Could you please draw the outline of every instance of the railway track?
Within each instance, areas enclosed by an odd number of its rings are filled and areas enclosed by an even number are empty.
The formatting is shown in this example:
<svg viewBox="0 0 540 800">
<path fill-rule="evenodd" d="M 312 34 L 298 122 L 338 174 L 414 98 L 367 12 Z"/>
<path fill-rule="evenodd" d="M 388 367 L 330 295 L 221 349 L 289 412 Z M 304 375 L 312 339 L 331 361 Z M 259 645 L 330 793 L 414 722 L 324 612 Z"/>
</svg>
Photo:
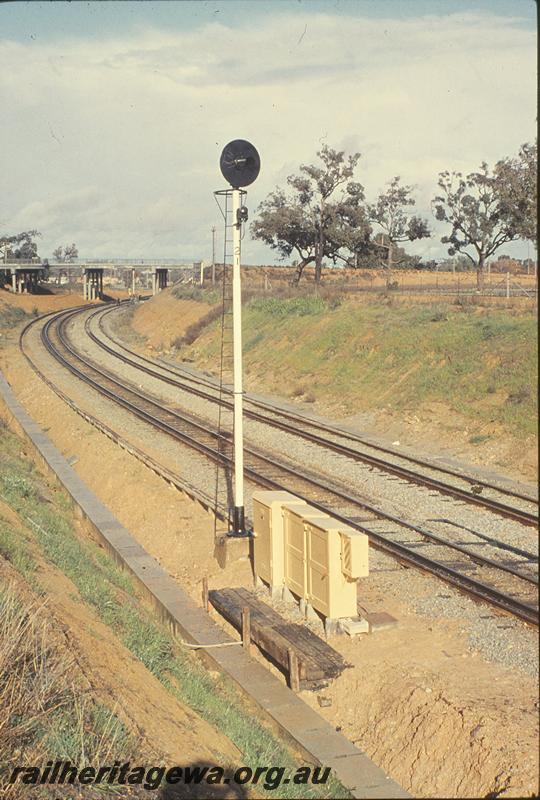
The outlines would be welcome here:
<svg viewBox="0 0 540 800">
<path fill-rule="evenodd" d="M 358 435 L 335 426 L 330 426 L 270 403 L 245 396 L 244 412 L 246 417 L 279 429 L 385 473 L 394 475 L 407 482 L 424 486 L 458 500 L 481 507 L 500 515 L 530 526 L 536 526 L 538 521 L 538 500 L 529 495 L 494 484 L 475 476 L 468 476 L 457 470 L 397 452 L 390 448 L 375 444 Z M 223 397 L 213 381 L 193 376 L 186 370 L 155 362 L 131 350 L 104 330 L 103 317 L 115 309 L 99 309 L 85 319 L 85 330 L 96 345 L 111 355 L 149 375 L 210 402 L 219 403 L 231 411 L 233 402 L 227 397 Z M 94 317 L 98 318 L 98 330 L 116 346 L 113 347 L 94 333 L 92 326 Z M 230 396 L 230 390 L 225 389 L 224 393 Z"/>
<path fill-rule="evenodd" d="M 328 482 L 319 476 L 249 445 L 245 450 L 246 477 L 258 486 L 275 489 L 286 489 L 303 498 L 313 505 L 368 535 L 372 545 L 406 565 L 431 573 L 470 595 L 500 608 L 534 625 L 538 625 L 538 577 L 534 572 L 535 554 L 490 540 L 492 548 L 500 553 L 498 558 L 487 557 L 471 550 L 459 542 L 460 533 L 457 526 L 449 534 L 447 520 L 444 533 L 411 523 L 372 505 L 355 495 L 338 481 Z M 187 413 L 165 407 L 161 401 L 142 392 L 132 384 L 122 381 L 75 350 L 66 334 L 66 325 L 81 309 L 74 309 L 48 318 L 41 329 L 41 341 L 49 353 L 72 374 L 103 395 L 162 432 L 201 454 L 230 471 L 232 467 L 232 447 L 230 437 Z M 21 336 L 21 348 L 24 353 L 24 337 L 35 321 L 28 325 Z M 444 527 L 445 521 L 437 520 L 435 524 Z M 36 367 L 30 356 L 25 354 L 31 364 Z"/>
</svg>

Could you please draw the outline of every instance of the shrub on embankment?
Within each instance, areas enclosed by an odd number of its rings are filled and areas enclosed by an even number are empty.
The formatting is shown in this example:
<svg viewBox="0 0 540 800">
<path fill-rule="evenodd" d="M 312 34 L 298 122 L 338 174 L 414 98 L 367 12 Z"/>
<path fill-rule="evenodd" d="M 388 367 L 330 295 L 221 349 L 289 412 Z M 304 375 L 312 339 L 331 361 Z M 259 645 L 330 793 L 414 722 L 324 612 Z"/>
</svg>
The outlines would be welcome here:
<svg viewBox="0 0 540 800">
<path fill-rule="evenodd" d="M 350 413 L 387 408 L 397 411 L 414 412 L 424 403 L 437 402 L 478 422 L 498 423 L 510 432 L 524 437 L 537 431 L 536 380 L 536 315 L 503 309 L 484 309 L 444 305 L 402 306 L 382 301 L 361 304 L 352 299 L 311 297 L 291 298 L 255 298 L 243 308 L 245 370 L 267 389 L 285 395 L 313 395 L 316 399 L 330 404 L 339 403 L 341 412 Z M 204 367 L 213 368 L 219 363 L 220 325 L 214 322 L 205 327 L 192 348 L 191 355 Z"/>
</svg>

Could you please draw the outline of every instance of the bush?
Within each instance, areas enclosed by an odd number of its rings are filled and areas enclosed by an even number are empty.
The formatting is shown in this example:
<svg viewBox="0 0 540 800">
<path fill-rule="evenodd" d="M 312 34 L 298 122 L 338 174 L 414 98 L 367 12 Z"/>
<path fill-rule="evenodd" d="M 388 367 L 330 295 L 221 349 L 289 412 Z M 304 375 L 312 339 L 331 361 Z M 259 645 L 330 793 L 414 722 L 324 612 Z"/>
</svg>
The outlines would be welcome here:
<svg viewBox="0 0 540 800">
<path fill-rule="evenodd" d="M 2 304 L 0 304 L 0 328 L 11 328 L 23 321 L 29 319 L 30 315 L 20 308 Z"/>
</svg>

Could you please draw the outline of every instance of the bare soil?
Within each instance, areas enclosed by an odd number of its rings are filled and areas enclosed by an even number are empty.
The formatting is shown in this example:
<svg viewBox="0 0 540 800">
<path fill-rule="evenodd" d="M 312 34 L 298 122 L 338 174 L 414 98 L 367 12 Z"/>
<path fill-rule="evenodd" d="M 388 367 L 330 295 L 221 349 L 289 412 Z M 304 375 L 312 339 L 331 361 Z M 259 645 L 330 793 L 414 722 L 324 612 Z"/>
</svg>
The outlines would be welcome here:
<svg viewBox="0 0 540 800">
<path fill-rule="evenodd" d="M 208 313 L 210 307 L 192 300 L 184 300 L 180 301 L 172 295 L 172 289 L 169 288 L 158 295 L 149 302 L 148 301 L 137 307 L 132 319 L 133 330 L 138 334 L 146 338 L 149 350 L 167 349 L 171 347 L 175 339 L 183 334 L 190 325 L 198 321 L 203 316 Z"/>
</svg>

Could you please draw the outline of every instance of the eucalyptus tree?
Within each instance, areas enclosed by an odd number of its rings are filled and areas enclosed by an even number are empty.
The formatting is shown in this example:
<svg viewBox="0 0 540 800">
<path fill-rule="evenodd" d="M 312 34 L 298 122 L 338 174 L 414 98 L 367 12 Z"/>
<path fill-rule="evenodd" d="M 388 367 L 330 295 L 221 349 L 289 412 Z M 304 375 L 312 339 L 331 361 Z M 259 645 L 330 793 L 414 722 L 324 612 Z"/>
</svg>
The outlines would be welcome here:
<svg viewBox="0 0 540 800">
<path fill-rule="evenodd" d="M 36 230 L 28 230 L 17 234 L 5 235 L 0 235 L 0 251 L 2 252 L 4 260 L 8 261 L 14 259 L 27 261 L 38 257 L 36 238 L 41 236 L 40 232 Z"/>
<path fill-rule="evenodd" d="M 375 238 L 376 244 L 386 250 L 386 257 L 384 261 L 389 275 L 394 264 L 399 262 L 394 260 L 395 251 L 398 244 L 428 237 L 431 235 L 427 222 L 419 216 L 410 213 L 410 209 L 416 204 L 412 195 L 414 187 L 400 184 L 400 177 L 396 176 L 389 183 L 387 190 L 381 193 L 374 204 L 370 204 L 368 210 L 370 221 L 379 226 L 381 235 Z"/>
<path fill-rule="evenodd" d="M 531 241 L 537 246 L 537 142 L 533 144 L 527 142 L 521 146 L 517 157 L 501 159 L 495 166 L 495 173 L 497 184 L 497 190 L 502 215 L 513 221 L 520 238 Z"/>
<path fill-rule="evenodd" d="M 306 266 L 313 263 L 315 267 L 315 282 L 320 283 L 324 258 L 350 264 L 351 255 L 367 246 L 370 234 L 370 227 L 365 208 L 363 187 L 353 179 L 355 169 L 360 158 L 360 152 L 347 156 L 344 151 L 337 151 L 325 145 L 316 153 L 320 163 L 300 166 L 298 175 L 290 175 L 287 179 L 287 189 L 277 188 L 258 207 L 258 216 L 251 225 L 252 235 L 274 249 L 285 259 L 294 254 L 299 257 L 295 282 L 299 281 Z"/>
<path fill-rule="evenodd" d="M 433 200 L 433 209 L 436 220 L 450 224 L 450 233 L 441 238 L 442 243 L 450 245 L 448 251 L 450 256 L 460 253 L 466 256 L 477 271 L 477 287 L 482 290 L 484 283 L 484 271 L 487 259 L 501 246 L 520 237 L 519 220 L 515 215 L 511 214 L 502 199 L 503 180 L 502 176 L 490 172 L 487 163 L 483 162 L 479 171 L 463 176 L 461 172 L 453 172 L 445 171 L 440 173 L 438 184 L 441 191 Z"/>
<path fill-rule="evenodd" d="M 78 256 L 78 249 L 74 242 L 70 245 L 66 245 L 65 247 L 60 246 L 56 248 L 53 252 L 53 256 L 55 260 L 60 262 L 71 263 L 77 260 Z"/>
</svg>

